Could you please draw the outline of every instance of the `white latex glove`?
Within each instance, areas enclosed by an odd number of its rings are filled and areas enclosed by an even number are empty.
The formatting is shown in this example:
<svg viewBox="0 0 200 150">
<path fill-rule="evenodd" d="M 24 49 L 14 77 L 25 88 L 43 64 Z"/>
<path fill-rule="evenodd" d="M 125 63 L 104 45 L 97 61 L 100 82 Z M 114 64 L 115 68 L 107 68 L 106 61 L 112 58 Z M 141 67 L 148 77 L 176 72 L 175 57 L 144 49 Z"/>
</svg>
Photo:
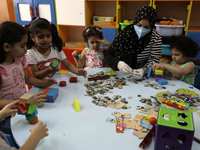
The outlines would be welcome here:
<svg viewBox="0 0 200 150">
<path fill-rule="evenodd" d="M 117 65 L 117 67 L 122 74 L 127 74 L 132 73 L 132 68 L 128 67 L 130 66 L 128 65 L 124 62 L 123 61 L 119 61 Z"/>
<path fill-rule="evenodd" d="M 144 70 L 142 69 L 137 69 L 133 71 L 132 75 L 134 79 L 138 80 L 143 78 L 144 74 Z"/>
</svg>

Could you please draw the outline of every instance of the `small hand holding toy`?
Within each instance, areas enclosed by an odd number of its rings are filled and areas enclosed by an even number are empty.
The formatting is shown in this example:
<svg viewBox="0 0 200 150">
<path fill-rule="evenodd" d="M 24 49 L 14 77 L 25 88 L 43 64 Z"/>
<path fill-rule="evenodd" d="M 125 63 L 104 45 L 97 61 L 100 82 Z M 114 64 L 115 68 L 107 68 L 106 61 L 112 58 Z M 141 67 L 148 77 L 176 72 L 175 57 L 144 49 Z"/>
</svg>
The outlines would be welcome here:
<svg viewBox="0 0 200 150">
<path fill-rule="evenodd" d="M 78 61 L 79 58 L 79 53 L 76 49 L 72 54 Z"/>
</svg>

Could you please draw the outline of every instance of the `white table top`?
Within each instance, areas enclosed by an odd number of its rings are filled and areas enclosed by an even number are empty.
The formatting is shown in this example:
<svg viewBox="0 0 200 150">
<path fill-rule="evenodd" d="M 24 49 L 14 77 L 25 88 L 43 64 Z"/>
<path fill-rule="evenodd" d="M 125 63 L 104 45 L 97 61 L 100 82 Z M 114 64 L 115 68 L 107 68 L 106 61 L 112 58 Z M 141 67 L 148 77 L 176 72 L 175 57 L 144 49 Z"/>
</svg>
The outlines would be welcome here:
<svg viewBox="0 0 200 150">
<path fill-rule="evenodd" d="M 168 80 L 169 84 L 165 86 L 168 88 L 164 90 L 157 90 L 150 87 L 144 87 L 145 80 L 136 84 L 134 82 L 126 80 L 126 81 L 129 86 L 123 86 L 123 89 L 114 88 L 112 93 L 107 94 L 108 96 L 113 97 L 113 95 L 120 95 L 128 100 L 128 104 L 132 107 L 129 109 L 121 109 L 119 110 L 111 108 L 106 108 L 102 106 L 97 106 L 92 103 L 92 97 L 88 96 L 84 96 L 86 88 L 83 84 L 89 82 L 85 78 L 78 76 L 78 83 L 69 83 L 69 78 L 76 75 L 69 73 L 64 74 L 57 74 L 53 77 L 59 82 L 64 80 L 68 82 L 66 87 L 60 87 L 56 85 L 51 86 L 54 87 L 59 88 L 59 94 L 55 102 L 56 103 L 46 103 L 42 108 L 38 108 L 38 115 L 39 121 L 46 123 L 49 129 L 49 136 L 41 140 L 36 149 L 37 150 L 120 150 L 124 149 L 129 150 L 135 150 L 140 149 L 139 145 L 142 139 L 138 139 L 138 137 L 132 134 L 134 130 L 132 129 L 125 129 L 123 133 L 116 133 L 115 125 L 105 121 L 108 117 L 115 118 L 111 114 L 116 111 L 123 113 L 130 113 L 133 119 L 136 114 L 140 114 L 136 107 L 145 105 L 138 100 L 142 99 L 136 95 L 141 95 L 145 98 L 150 98 L 150 96 L 154 96 L 161 91 L 167 91 L 174 92 L 180 88 L 186 88 L 192 90 L 200 95 L 200 90 L 196 89 L 190 89 L 191 86 L 183 82 L 176 80 Z M 11 119 L 11 126 L 14 137 L 19 145 L 22 146 L 25 142 L 30 134 L 29 129 L 33 127 L 33 125 L 29 125 L 26 120 L 24 115 L 17 115 Z M 200 138 L 200 118 L 195 111 L 193 115 L 195 126 L 195 136 Z M 107 71 L 111 68 L 106 68 L 102 69 L 88 69 L 88 76 L 94 74 L 100 71 Z M 74 99 L 78 99 L 81 108 L 81 112 L 76 112 L 73 105 Z M 28 92 L 33 94 L 45 89 L 33 88 Z M 199 144 L 193 141 L 192 150 L 196 150 L 199 149 Z M 154 149 L 154 137 L 152 141 L 146 149 Z M 119 72 L 118 71 L 118 77 L 124 77 Z M 171 83 L 175 84 L 177 86 L 170 86 Z M 128 99 L 128 96 L 132 96 L 132 99 Z M 148 80 L 153 82 L 153 78 Z"/>
</svg>

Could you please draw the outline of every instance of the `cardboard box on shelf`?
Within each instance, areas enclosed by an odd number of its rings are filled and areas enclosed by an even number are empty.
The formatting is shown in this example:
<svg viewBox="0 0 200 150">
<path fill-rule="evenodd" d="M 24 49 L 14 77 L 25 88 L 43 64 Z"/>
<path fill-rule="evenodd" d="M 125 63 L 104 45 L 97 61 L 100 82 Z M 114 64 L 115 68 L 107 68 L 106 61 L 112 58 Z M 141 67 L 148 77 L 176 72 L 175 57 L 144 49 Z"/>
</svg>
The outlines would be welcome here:
<svg viewBox="0 0 200 150">
<path fill-rule="evenodd" d="M 97 16 L 93 16 L 93 24 L 97 26 L 104 25 L 114 25 L 117 23 L 113 21 L 115 21 L 114 17 L 109 17 Z"/>
</svg>

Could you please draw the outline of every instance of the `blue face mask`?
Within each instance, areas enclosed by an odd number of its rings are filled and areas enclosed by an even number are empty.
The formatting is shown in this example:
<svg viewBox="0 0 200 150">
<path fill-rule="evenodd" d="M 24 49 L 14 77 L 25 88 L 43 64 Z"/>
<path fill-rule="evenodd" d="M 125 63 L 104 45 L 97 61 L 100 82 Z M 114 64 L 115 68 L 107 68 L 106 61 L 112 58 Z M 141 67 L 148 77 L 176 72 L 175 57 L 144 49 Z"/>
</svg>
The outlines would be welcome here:
<svg viewBox="0 0 200 150">
<path fill-rule="evenodd" d="M 151 29 L 147 29 L 142 27 L 140 27 L 136 25 L 134 25 L 134 28 L 138 37 L 139 40 L 141 38 L 147 34 L 151 31 Z"/>
</svg>

